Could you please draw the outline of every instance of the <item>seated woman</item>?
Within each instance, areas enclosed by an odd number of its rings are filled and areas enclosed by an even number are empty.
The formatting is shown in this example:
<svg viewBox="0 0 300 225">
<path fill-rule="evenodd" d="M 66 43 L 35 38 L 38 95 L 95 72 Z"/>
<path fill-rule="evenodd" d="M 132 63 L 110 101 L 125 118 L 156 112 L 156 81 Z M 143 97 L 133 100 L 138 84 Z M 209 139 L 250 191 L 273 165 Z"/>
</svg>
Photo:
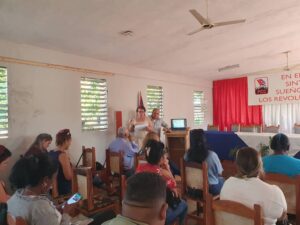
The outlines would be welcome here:
<svg viewBox="0 0 300 225">
<path fill-rule="evenodd" d="M 170 170 L 167 158 L 165 156 L 164 147 L 163 143 L 154 140 L 150 140 L 147 144 L 145 148 L 147 149 L 146 157 L 147 163 L 143 164 L 139 164 L 136 173 L 143 172 L 149 172 L 156 173 L 162 176 L 166 181 L 167 187 L 173 192 L 176 197 L 179 197 L 176 186 L 175 180 Z M 181 200 L 176 208 L 169 207 L 167 211 L 166 224 L 170 224 L 174 222 L 178 217 L 180 225 L 184 224 L 185 216 L 187 212 L 187 205 L 185 201 Z"/>
<path fill-rule="evenodd" d="M 71 139 L 71 134 L 69 129 L 63 129 L 56 134 L 56 141 L 57 149 L 49 152 L 49 156 L 54 160 L 58 167 L 57 181 L 58 193 L 60 195 L 65 195 L 71 193 L 71 183 L 73 176 L 72 168 L 70 160 L 68 155 L 67 152 L 71 144 L 72 138 Z"/>
<path fill-rule="evenodd" d="M 52 137 L 50 134 L 44 133 L 42 133 L 38 135 L 35 140 L 24 155 L 26 157 L 32 155 L 34 155 L 42 153 L 48 153 L 48 150 L 47 150 L 52 141 Z"/>
<path fill-rule="evenodd" d="M 190 148 L 184 157 L 185 161 L 191 162 L 195 162 L 200 164 L 205 161 L 207 163 L 208 171 L 209 192 L 213 195 L 218 195 L 220 192 L 224 182 L 224 178 L 222 177 L 221 176 L 223 169 L 219 159 L 216 153 L 212 151 L 208 150 L 206 139 L 204 135 L 204 131 L 201 129 L 195 129 L 190 132 Z"/>
<path fill-rule="evenodd" d="M 300 174 L 300 160 L 295 158 L 288 155 L 290 144 L 288 137 L 284 134 L 283 133 L 279 133 L 272 137 L 270 147 L 274 152 L 274 154 L 272 155 L 263 157 L 263 163 L 264 171 L 267 173 L 277 173 L 285 175 L 292 177 Z"/>
<path fill-rule="evenodd" d="M 6 173 L 4 172 L 8 162 L 11 156 L 11 152 L 5 147 L 6 146 L 0 145 L 0 168 L 1 174 Z M 3 181 L 0 180 L 0 203 L 6 203 L 10 196 L 7 193 L 5 189 L 5 185 Z"/>
<path fill-rule="evenodd" d="M 225 182 L 220 194 L 220 200 L 227 200 L 236 201 L 245 205 L 248 207 L 253 208 L 254 204 L 258 204 L 261 206 L 263 213 L 262 213 L 264 220 L 264 225 L 275 225 L 278 218 L 285 218 L 287 209 L 287 204 L 284 195 L 280 188 L 275 185 L 271 185 L 259 179 L 259 176 L 262 170 L 262 164 L 260 154 L 254 149 L 248 147 L 244 147 L 238 151 L 236 157 L 237 173 L 236 177 L 231 177 L 227 180 Z"/>
<path fill-rule="evenodd" d="M 146 108 L 143 106 L 138 106 L 136 110 L 136 116 L 135 118 L 130 120 L 128 126 L 128 128 L 131 133 L 133 137 L 135 142 L 138 144 L 139 148 L 141 148 L 145 137 L 148 132 L 153 130 L 153 126 L 151 121 L 146 115 Z"/>
<path fill-rule="evenodd" d="M 70 218 L 69 214 L 72 209 L 72 205 L 65 204 L 62 210 L 63 214 L 60 213 L 48 198 L 47 195 L 52 184 L 52 179 L 55 175 L 57 171 L 57 167 L 50 157 L 45 154 L 40 154 L 36 156 L 24 157 L 18 160 L 12 169 L 9 179 L 13 187 L 17 189 L 13 196 L 8 201 L 8 211 L 14 218 L 21 217 L 30 225 L 70 225 Z"/>
</svg>

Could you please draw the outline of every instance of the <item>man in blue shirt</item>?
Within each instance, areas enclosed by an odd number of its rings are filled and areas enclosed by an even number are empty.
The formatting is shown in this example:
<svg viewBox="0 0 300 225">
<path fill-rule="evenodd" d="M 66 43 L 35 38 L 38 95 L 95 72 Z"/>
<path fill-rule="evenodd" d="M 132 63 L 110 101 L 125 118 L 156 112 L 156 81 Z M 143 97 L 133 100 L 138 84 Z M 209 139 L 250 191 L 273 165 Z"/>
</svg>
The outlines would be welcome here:
<svg viewBox="0 0 300 225">
<path fill-rule="evenodd" d="M 139 151 L 138 146 L 138 145 L 133 142 L 130 137 L 128 129 L 124 127 L 120 127 L 118 130 L 117 138 L 113 141 L 110 143 L 109 147 L 108 147 L 111 152 L 118 152 L 122 151 L 124 155 L 124 160 L 123 162 L 125 174 L 127 177 L 133 174 L 134 172 L 134 158 L 135 154 Z"/>
</svg>

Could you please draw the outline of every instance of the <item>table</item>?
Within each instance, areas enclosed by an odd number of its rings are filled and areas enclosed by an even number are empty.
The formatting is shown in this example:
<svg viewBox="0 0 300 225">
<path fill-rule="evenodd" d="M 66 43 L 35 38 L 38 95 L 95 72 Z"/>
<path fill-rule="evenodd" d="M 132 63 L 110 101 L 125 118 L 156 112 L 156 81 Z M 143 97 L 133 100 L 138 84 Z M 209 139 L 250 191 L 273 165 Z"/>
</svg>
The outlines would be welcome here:
<svg viewBox="0 0 300 225">
<path fill-rule="evenodd" d="M 215 151 L 218 156 L 220 160 L 233 160 L 233 159 L 230 155 L 230 151 L 237 148 L 246 147 L 248 146 L 236 133 L 232 132 L 212 131 L 204 131 L 207 141 L 207 142 L 209 149 Z"/>
<path fill-rule="evenodd" d="M 236 132 L 237 135 L 249 146 L 258 150 L 259 150 L 259 145 L 262 144 L 269 145 L 270 138 L 274 136 L 276 134 L 274 133 L 256 133 L 240 132 Z M 300 149 L 300 134 L 286 134 L 288 137 L 290 141 L 290 146 L 289 155 L 295 155 Z"/>
</svg>

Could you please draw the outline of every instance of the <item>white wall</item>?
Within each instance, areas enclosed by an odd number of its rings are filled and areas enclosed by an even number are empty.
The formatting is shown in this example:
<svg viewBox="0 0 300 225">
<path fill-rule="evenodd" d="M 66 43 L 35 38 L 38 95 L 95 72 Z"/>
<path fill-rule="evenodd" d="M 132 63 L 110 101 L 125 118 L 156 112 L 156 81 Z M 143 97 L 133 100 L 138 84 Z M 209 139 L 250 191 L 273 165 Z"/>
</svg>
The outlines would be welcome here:
<svg viewBox="0 0 300 225">
<path fill-rule="evenodd" d="M 137 68 L 125 65 L 116 64 L 93 59 L 25 45 L 0 40 L 0 56 L 13 57 L 28 60 L 100 70 L 114 73 L 114 75 L 105 77 L 97 76 L 101 78 L 106 78 L 108 82 L 109 130 L 107 131 L 81 132 L 80 105 L 80 77 L 86 75 L 90 77 L 98 77 L 95 75 L 78 73 L 74 72 L 16 64 L 0 62 L 0 66 L 5 66 L 8 70 L 9 92 L 9 139 L 0 139 L 0 143 L 12 150 L 14 156 L 12 162 L 26 150 L 36 135 L 42 132 L 50 133 L 54 138 L 57 131 L 63 128 L 70 128 L 72 133 L 73 141 L 70 151 L 71 160 L 75 163 L 80 155 L 82 145 L 95 146 L 97 151 L 97 160 L 103 162 L 106 147 L 115 136 L 114 111 L 118 110 L 123 111 L 123 124 L 125 124 L 133 114 L 136 107 L 138 91 L 142 91 L 143 99 L 146 105 L 146 85 L 158 85 L 163 87 L 164 95 L 164 118 L 168 123 L 171 118 L 186 117 L 188 121 L 188 126 L 193 127 L 193 90 L 204 90 L 208 106 L 206 114 L 206 122 L 203 126 L 212 121 L 212 86 L 211 82 Z M 55 147 L 53 141 L 51 148 Z"/>
</svg>

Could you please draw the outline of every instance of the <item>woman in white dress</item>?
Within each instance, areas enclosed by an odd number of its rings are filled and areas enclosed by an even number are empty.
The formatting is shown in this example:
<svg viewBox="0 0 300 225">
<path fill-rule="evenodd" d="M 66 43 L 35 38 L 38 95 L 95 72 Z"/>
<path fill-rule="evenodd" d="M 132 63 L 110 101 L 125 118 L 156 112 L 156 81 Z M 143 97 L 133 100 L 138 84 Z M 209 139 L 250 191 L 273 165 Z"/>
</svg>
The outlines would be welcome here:
<svg viewBox="0 0 300 225">
<path fill-rule="evenodd" d="M 130 120 L 129 123 L 129 130 L 135 141 L 138 145 L 140 149 L 141 148 L 145 137 L 149 131 L 153 131 L 153 126 L 151 120 L 146 115 L 146 110 L 144 106 L 138 106 L 136 110 L 136 116 L 135 118 Z"/>
</svg>

